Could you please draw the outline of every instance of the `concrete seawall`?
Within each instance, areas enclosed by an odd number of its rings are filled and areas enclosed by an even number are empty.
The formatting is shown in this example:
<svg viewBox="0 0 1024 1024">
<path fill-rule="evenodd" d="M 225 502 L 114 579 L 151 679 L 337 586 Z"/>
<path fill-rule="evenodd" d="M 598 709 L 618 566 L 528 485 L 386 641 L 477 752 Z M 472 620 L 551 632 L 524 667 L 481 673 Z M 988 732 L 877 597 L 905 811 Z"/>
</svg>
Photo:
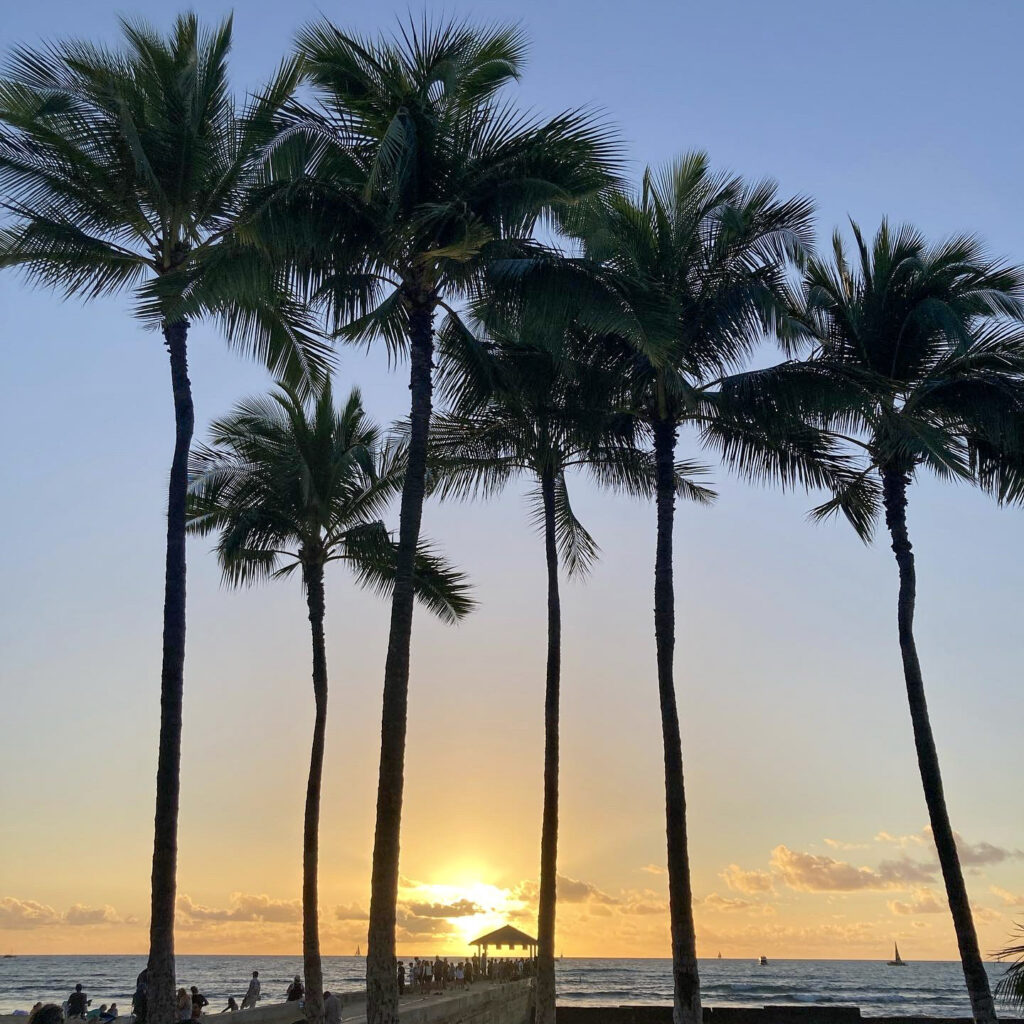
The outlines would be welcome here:
<svg viewBox="0 0 1024 1024">
<path fill-rule="evenodd" d="M 533 1012 L 533 982 L 526 980 L 514 983 L 477 985 L 468 991 L 437 996 L 406 996 L 399 1005 L 402 1024 L 531 1024 Z M 974 1024 L 970 1018 L 945 1018 L 918 1016 L 863 1017 L 858 1007 L 801 1004 L 788 1006 L 703 1008 L 704 1024 Z M 588 1006 L 558 1005 L 557 1024 L 671 1024 L 672 1010 L 670 1005 Z M 273 1003 L 235 1014 L 209 1014 L 202 1019 L 208 1024 L 306 1024 L 302 1012 L 294 1003 Z M 337 992 L 342 1005 L 342 1024 L 354 1024 L 365 1019 L 365 991 Z M 0 1024 L 27 1024 L 26 1016 L 0 1016 Z M 125 1016 L 118 1021 L 130 1024 L 132 1018 Z"/>
<path fill-rule="evenodd" d="M 859 1024 L 864 1021 L 868 1024 L 973 1024 L 972 1018 L 945 1018 L 918 1016 L 862 1017 L 859 1007 L 803 1004 L 788 1006 L 702 1008 L 704 1024 Z M 557 1024 L 672 1024 L 672 1007 L 668 1005 L 600 1007 L 596 1006 L 560 1006 L 557 1010 Z"/>
</svg>

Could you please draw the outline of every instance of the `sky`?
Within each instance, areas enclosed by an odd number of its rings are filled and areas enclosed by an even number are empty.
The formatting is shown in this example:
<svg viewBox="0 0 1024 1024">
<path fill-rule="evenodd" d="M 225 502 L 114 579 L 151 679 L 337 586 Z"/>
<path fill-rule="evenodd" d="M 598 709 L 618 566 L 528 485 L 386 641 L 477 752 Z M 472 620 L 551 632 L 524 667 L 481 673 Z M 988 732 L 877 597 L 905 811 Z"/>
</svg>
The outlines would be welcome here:
<svg viewBox="0 0 1024 1024">
<path fill-rule="evenodd" d="M 845 525 L 807 523 L 812 497 L 750 487 L 715 469 L 720 498 L 712 509 L 681 506 L 676 517 L 677 685 L 683 734 L 699 955 L 887 959 L 895 939 L 907 959 L 953 959 L 956 950 L 920 791 L 895 632 L 896 566 L 884 542 L 865 548 Z M 73 304 L 0 273 L 0 431 L 5 441 L 0 506 L 0 952 L 145 952 L 158 709 L 165 482 L 174 435 L 168 369 L 160 338 L 134 325 L 122 300 Z M 1024 262 L 1020 52 L 1024 7 L 1015 0 L 862 2 L 633 0 L 487 0 L 428 5 L 427 10 L 523 23 L 533 46 L 516 100 L 540 113 L 593 104 L 621 129 L 633 174 L 694 148 L 707 149 L 715 165 L 816 197 L 820 242 L 852 216 L 872 232 L 882 216 L 915 223 L 932 238 L 974 230 L 1001 256 Z M 543 547 L 515 488 L 492 504 L 427 505 L 423 530 L 472 576 L 481 608 L 456 629 L 416 613 L 401 868 L 399 953 L 466 952 L 466 941 L 506 920 L 533 931 L 539 854 L 545 620 Z M 229 592 L 203 539 L 190 541 L 177 942 L 179 952 L 296 953 L 300 948 L 301 813 L 312 719 L 308 626 L 297 582 Z M 602 546 L 602 559 L 587 583 L 565 585 L 558 949 L 567 956 L 669 956 L 664 813 L 652 619 L 654 508 L 573 482 L 576 510 Z M 1007 945 L 1024 910 L 1024 821 L 1021 817 L 1024 510 L 1001 508 L 969 489 L 924 480 L 912 487 L 909 524 L 919 563 L 918 637 L 947 795 L 984 952 Z M 327 581 L 327 637 L 331 692 L 321 845 L 323 952 L 344 955 L 365 944 L 387 606 L 337 569 Z M 240 93 L 269 76 L 298 27 L 321 14 L 357 31 L 390 30 L 414 5 L 253 2 L 237 4 L 233 78 Z M 228 351 L 213 329 L 194 327 L 190 362 L 200 441 L 210 420 L 270 384 L 265 372 Z M 96 0 L 37 0 L 5 8 L 0 48 L 66 35 L 114 40 L 117 10 Z M 408 388 L 379 351 L 341 350 L 336 391 L 360 385 L 368 410 L 383 423 L 402 415 Z M 120 8 L 166 27 L 171 9 L 148 0 Z M 228 13 L 226 4 L 196 3 L 205 20 Z"/>
</svg>

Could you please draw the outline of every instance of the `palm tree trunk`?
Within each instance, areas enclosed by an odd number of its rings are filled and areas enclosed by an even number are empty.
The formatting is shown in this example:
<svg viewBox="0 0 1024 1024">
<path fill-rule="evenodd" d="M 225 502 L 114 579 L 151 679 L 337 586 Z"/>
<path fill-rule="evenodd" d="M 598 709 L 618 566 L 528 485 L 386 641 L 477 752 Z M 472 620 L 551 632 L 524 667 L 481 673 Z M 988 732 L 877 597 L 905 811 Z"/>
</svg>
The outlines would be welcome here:
<svg viewBox="0 0 1024 1024">
<path fill-rule="evenodd" d="M 886 523 L 892 539 L 892 548 L 899 568 L 898 627 L 906 685 L 919 767 L 933 836 L 945 885 L 974 1019 L 979 1024 L 990 1024 L 997 1019 L 988 979 L 980 953 L 966 888 L 946 805 L 937 752 L 930 724 L 922 675 L 913 632 L 913 624 L 916 596 L 916 575 L 914 558 L 906 524 L 908 475 L 895 470 L 884 470 L 882 474 Z"/>
<path fill-rule="evenodd" d="M 657 419 L 653 428 L 656 465 L 657 508 L 657 535 L 654 602 L 658 679 L 664 751 L 666 802 L 667 858 L 674 986 L 673 1024 L 701 1024 L 702 1018 L 686 827 L 686 805 L 680 732 L 673 674 L 675 631 L 673 569 L 673 537 L 675 490 L 674 463 L 677 427 L 670 420 Z"/>
<path fill-rule="evenodd" d="M 372 866 L 367 959 L 367 1024 L 398 1024 L 398 1002 L 395 945 L 401 821 L 414 587 L 414 569 L 425 490 L 428 433 L 432 398 L 433 296 L 415 296 L 409 300 L 409 323 L 411 412 L 406 474 L 402 492 L 389 641 L 385 670 L 376 822 Z"/>
<path fill-rule="evenodd" d="M 169 354 L 175 416 L 175 443 L 168 488 L 160 725 L 151 885 L 151 907 L 147 1018 L 150 1024 L 172 1024 L 175 1013 L 174 929 L 184 661 L 186 632 L 186 512 L 188 455 L 194 427 L 194 411 L 187 365 L 187 322 L 179 321 L 165 326 L 163 332 Z"/>
<path fill-rule="evenodd" d="M 303 870 L 303 957 L 305 992 L 304 1013 L 310 1024 L 324 1024 L 323 981 L 318 922 L 318 847 L 321 787 L 326 734 L 328 682 L 324 632 L 325 602 L 322 564 L 308 564 L 303 567 L 313 651 L 313 685 L 315 701 L 315 715 L 304 819 Z"/>
<path fill-rule="evenodd" d="M 559 782 L 560 639 L 561 631 L 558 562 L 555 528 L 555 477 L 551 469 L 545 469 L 541 475 L 547 579 L 548 638 L 545 699 L 544 791 L 543 801 L 538 927 L 537 993 L 535 1024 L 554 1024 L 556 1012 L 555 964 L 555 940 Z"/>
</svg>

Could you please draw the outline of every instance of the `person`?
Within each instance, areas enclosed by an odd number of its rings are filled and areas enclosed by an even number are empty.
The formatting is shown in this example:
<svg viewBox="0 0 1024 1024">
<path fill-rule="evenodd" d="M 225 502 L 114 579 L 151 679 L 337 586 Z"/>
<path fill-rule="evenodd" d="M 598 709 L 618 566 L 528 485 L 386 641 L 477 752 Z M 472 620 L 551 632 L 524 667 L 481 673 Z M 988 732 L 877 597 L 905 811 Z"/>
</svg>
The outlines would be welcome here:
<svg viewBox="0 0 1024 1024">
<path fill-rule="evenodd" d="M 208 1000 L 204 995 L 200 993 L 197 986 L 191 986 L 191 1000 L 192 1006 L 191 1019 L 194 1021 L 199 1019 L 202 1015 L 204 1007 L 208 1005 Z"/>
<path fill-rule="evenodd" d="M 397 981 L 399 998 L 403 995 L 405 990 L 405 966 L 403 961 L 399 961 L 397 968 Z"/>
<path fill-rule="evenodd" d="M 255 1008 L 260 996 L 260 989 L 259 972 L 254 969 L 248 988 L 241 1005 L 241 1009 Z"/>
<path fill-rule="evenodd" d="M 67 1001 L 68 1018 L 77 1017 L 84 1018 L 90 1001 L 85 993 L 81 984 L 76 984 L 74 992 L 71 993 Z"/>
<path fill-rule="evenodd" d="M 179 1022 L 187 1022 L 191 1021 L 192 1013 L 192 1002 L 188 991 L 183 987 L 178 989 L 175 1006 L 175 1020 Z"/>
<path fill-rule="evenodd" d="M 220 1011 L 221 1013 L 228 1012 L 237 1012 L 239 1008 L 237 1003 L 233 996 L 229 996 L 226 1007 Z"/>
<path fill-rule="evenodd" d="M 295 975 L 293 981 L 287 990 L 286 1001 L 301 1001 L 304 997 L 304 988 L 299 976 Z"/>
<path fill-rule="evenodd" d="M 341 1004 L 338 997 L 328 990 L 324 992 L 324 1004 L 325 1024 L 340 1024 L 341 1020 Z"/>
<path fill-rule="evenodd" d="M 119 1015 L 118 1009 L 116 1003 L 111 1003 L 104 1014 L 101 1014 L 101 1022 L 108 1022 L 116 1020 Z"/>
<path fill-rule="evenodd" d="M 52 1003 L 45 1004 L 37 1003 L 31 1012 L 28 1019 L 27 1024 L 62 1024 L 63 1020 L 63 1015 L 61 1007 Z"/>
<path fill-rule="evenodd" d="M 107 1013 L 107 1004 L 102 1004 L 98 1009 L 89 1010 L 86 1014 L 86 1021 L 97 1021 Z"/>
<path fill-rule="evenodd" d="M 144 969 L 138 977 L 135 991 L 132 997 L 132 1006 L 131 1011 L 135 1020 L 135 1024 L 146 1024 L 147 1006 L 148 971 Z"/>
</svg>

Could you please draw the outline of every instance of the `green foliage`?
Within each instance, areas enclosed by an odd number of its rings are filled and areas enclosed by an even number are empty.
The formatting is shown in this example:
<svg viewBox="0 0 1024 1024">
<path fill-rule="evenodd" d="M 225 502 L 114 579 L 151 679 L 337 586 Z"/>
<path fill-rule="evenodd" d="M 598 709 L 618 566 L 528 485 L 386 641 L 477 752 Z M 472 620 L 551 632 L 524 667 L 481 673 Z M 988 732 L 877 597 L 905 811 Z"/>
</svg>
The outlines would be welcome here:
<svg viewBox="0 0 1024 1024">
<path fill-rule="evenodd" d="M 1009 1009 L 1019 1012 L 1024 1009 L 1024 945 L 1008 946 L 996 953 L 996 958 L 1000 960 L 1007 960 L 1012 958 L 1013 962 L 997 984 L 995 991 L 996 997 L 1002 1000 Z M 1024 931 L 1024 927 L 1018 925 L 1018 932 Z"/>
<path fill-rule="evenodd" d="M 194 14 L 180 15 L 166 40 L 144 23 L 122 21 L 123 47 L 115 51 L 79 41 L 12 50 L 0 82 L 0 194 L 10 218 L 0 232 L 0 267 L 19 267 L 34 283 L 87 299 L 126 292 L 134 295 L 136 317 L 154 327 L 208 316 L 218 322 L 232 344 L 254 355 L 279 375 L 298 383 L 322 376 L 329 353 L 273 250 L 253 233 L 253 199 L 265 176 L 263 153 L 276 131 L 275 116 L 298 84 L 297 64 L 285 61 L 274 79 L 238 113 L 229 89 L 227 63 L 232 28 L 230 18 L 211 30 L 203 30 Z"/>
<path fill-rule="evenodd" d="M 365 414 L 358 390 L 353 390 L 340 409 L 335 407 L 332 389 L 328 383 L 307 399 L 285 384 L 269 395 L 245 400 L 228 416 L 211 425 L 211 445 L 197 447 L 190 464 L 189 530 L 196 534 L 217 533 L 216 551 L 226 582 L 235 586 L 286 576 L 301 566 L 343 561 L 352 568 L 360 585 L 388 594 L 394 579 L 397 547 L 380 518 L 401 488 L 405 465 L 405 445 L 385 438 Z M 424 543 L 416 557 L 415 590 L 422 603 L 445 621 L 456 622 L 473 608 L 466 577 Z"/>
<path fill-rule="evenodd" d="M 785 345 L 806 358 L 734 377 L 722 385 L 722 407 L 753 409 L 763 419 L 781 423 L 797 420 L 846 462 L 845 479 L 837 479 L 832 499 L 811 512 L 819 520 L 841 511 L 867 540 L 880 514 L 879 474 L 888 470 L 911 478 L 923 467 L 943 478 L 974 482 L 1004 502 L 1024 499 L 1024 272 L 990 258 L 976 239 L 962 236 L 932 246 L 912 227 L 892 231 L 884 221 L 870 247 L 856 224 L 852 225 L 858 257 L 853 266 L 837 233 L 830 260 L 814 257 L 806 263 L 801 296 L 789 321 Z"/>
<path fill-rule="evenodd" d="M 520 76 L 526 44 L 518 27 L 478 28 L 460 20 L 404 24 L 396 35 L 365 39 L 345 33 L 324 19 L 299 34 L 298 51 L 314 99 L 313 106 L 289 105 L 272 161 L 277 187 L 269 192 L 265 220 L 268 233 L 302 237 L 295 257 L 306 288 L 327 310 L 340 336 L 359 342 L 381 337 L 394 358 L 405 350 L 408 308 L 439 306 L 454 316 L 450 302 L 475 290 L 487 265 L 532 246 L 531 234 L 538 219 L 550 208 L 591 194 L 607 185 L 618 159 L 618 145 L 594 114 L 570 110 L 546 121 L 519 114 L 502 93 Z"/>
<path fill-rule="evenodd" d="M 548 475 L 554 483 L 556 539 L 561 560 L 570 576 L 586 576 L 600 552 L 597 544 L 573 512 L 566 475 L 580 469 L 602 485 L 639 497 L 653 496 L 655 475 L 652 454 L 643 448 L 642 426 L 623 404 L 630 398 L 615 361 L 585 333 L 569 328 L 561 332 L 527 304 L 519 308 L 516 323 L 495 323 L 491 332 L 472 333 L 460 323 L 449 322 L 438 339 L 443 366 L 439 386 L 452 411 L 435 419 L 431 433 L 432 490 L 442 497 L 470 498 L 494 496 L 522 473 L 535 482 L 529 496 L 531 520 L 541 533 L 545 527 L 541 480 Z M 680 495 L 700 501 L 713 501 L 714 493 L 694 480 L 705 471 L 697 464 L 679 464 L 676 481 Z"/>
</svg>

